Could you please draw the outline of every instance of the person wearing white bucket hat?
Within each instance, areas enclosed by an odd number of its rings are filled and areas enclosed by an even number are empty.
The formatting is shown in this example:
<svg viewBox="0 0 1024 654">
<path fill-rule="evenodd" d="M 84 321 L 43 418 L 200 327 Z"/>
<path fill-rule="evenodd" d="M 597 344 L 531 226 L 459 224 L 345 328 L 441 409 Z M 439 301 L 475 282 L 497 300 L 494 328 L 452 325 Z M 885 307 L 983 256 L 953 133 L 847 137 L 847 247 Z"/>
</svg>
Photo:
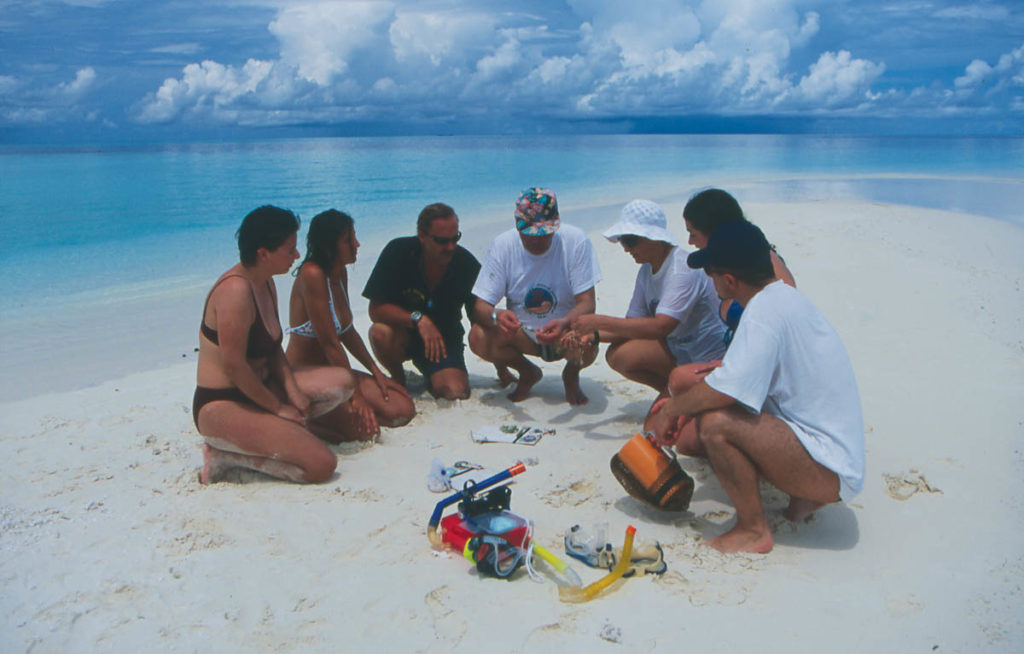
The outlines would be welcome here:
<svg viewBox="0 0 1024 654">
<path fill-rule="evenodd" d="M 575 317 L 572 328 L 582 333 L 599 332 L 601 341 L 611 343 L 605 354 L 609 365 L 626 378 L 651 387 L 662 397 L 667 394 L 668 379 L 673 369 L 680 365 L 718 360 L 724 353 L 724 326 L 718 318 L 719 300 L 708 277 L 686 265 L 686 252 L 679 248 L 677 238 L 667 230 L 665 213 L 658 204 L 649 200 L 638 199 L 624 205 L 618 221 L 602 234 L 610 241 L 620 243 L 641 267 L 637 275 L 633 296 L 624 318 L 591 314 Z"/>
</svg>

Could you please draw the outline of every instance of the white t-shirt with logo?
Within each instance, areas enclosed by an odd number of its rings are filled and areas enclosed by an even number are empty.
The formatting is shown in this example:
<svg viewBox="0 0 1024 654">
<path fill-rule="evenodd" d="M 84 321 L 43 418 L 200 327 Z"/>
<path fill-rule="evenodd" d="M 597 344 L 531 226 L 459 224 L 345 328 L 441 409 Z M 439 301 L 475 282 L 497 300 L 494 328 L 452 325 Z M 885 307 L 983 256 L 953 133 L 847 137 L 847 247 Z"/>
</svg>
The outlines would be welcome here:
<svg viewBox="0 0 1024 654">
<path fill-rule="evenodd" d="M 632 298 L 626 314 L 627 318 L 653 317 L 658 314 L 666 315 L 680 322 L 666 338 L 667 344 L 678 365 L 720 359 L 725 351 L 724 337 L 725 327 L 718 315 L 720 300 L 709 277 L 703 271 L 689 268 L 686 262 L 687 252 L 674 246 L 656 274 L 652 274 L 652 267 L 648 262 L 642 265 L 637 276 Z"/>
<path fill-rule="evenodd" d="M 474 295 L 493 305 L 506 298 L 506 308 L 512 310 L 523 325 L 535 329 L 541 328 L 551 320 L 563 317 L 575 306 L 575 296 L 594 287 L 602 278 L 593 246 L 583 231 L 563 222 L 553 236 L 549 249 L 543 255 L 533 255 L 523 247 L 518 231 L 513 228 L 497 236 L 490 247 L 472 291 Z"/>
<path fill-rule="evenodd" d="M 799 291 L 777 280 L 758 292 L 747 305 L 721 366 L 704 379 L 709 386 L 733 398 L 755 413 L 765 411 L 785 421 L 813 459 L 839 475 L 841 500 L 849 500 L 862 489 L 865 470 L 865 443 L 860 399 L 851 363 L 838 335 L 820 312 Z"/>
</svg>

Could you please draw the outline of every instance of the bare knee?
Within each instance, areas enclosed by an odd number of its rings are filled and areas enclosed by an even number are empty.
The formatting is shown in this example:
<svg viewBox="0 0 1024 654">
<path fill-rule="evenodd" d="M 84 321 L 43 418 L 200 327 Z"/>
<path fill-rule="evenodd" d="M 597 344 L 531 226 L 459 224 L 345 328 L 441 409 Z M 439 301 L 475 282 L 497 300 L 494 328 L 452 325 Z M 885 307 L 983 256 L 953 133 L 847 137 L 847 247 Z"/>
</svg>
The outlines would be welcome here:
<svg viewBox="0 0 1024 654">
<path fill-rule="evenodd" d="M 390 326 L 384 323 L 373 323 L 368 333 L 368 337 L 372 348 L 377 352 L 386 353 L 390 355 L 396 355 L 404 350 L 407 341 L 407 337 L 405 333 Z"/>
<path fill-rule="evenodd" d="M 393 428 L 405 426 L 407 424 L 412 420 L 413 415 L 403 415 L 398 414 L 391 416 L 384 416 L 379 421 L 382 425 Z"/>
<path fill-rule="evenodd" d="M 333 476 L 338 464 L 337 458 L 333 452 L 325 446 L 318 448 L 315 454 L 310 457 L 310 461 L 303 467 L 304 471 L 303 477 L 305 481 L 312 483 L 321 483 L 327 481 Z"/>
<path fill-rule="evenodd" d="M 700 443 L 706 450 L 714 449 L 726 442 L 732 420 L 727 410 L 717 409 L 704 412 L 695 417 L 696 423 L 697 436 Z"/>
<path fill-rule="evenodd" d="M 477 356 L 483 359 L 489 361 L 494 357 L 490 356 L 489 340 L 485 329 L 477 325 L 473 325 L 470 331 L 467 339 L 470 350 Z"/>
<path fill-rule="evenodd" d="M 467 383 L 447 382 L 443 382 L 432 387 L 432 394 L 441 399 L 452 400 L 461 400 L 470 398 L 470 391 Z"/>
<path fill-rule="evenodd" d="M 390 427 L 397 427 L 402 426 L 410 422 L 416 413 L 414 404 L 410 401 L 392 396 L 390 400 L 386 402 L 379 414 L 379 422 L 384 425 Z"/>
<path fill-rule="evenodd" d="M 687 366 L 676 366 L 670 373 L 668 379 L 668 389 L 673 396 L 682 394 L 694 385 L 694 375 L 688 370 Z"/>
<path fill-rule="evenodd" d="M 620 355 L 623 343 L 616 343 L 609 346 L 605 354 L 605 359 L 609 366 L 614 370 L 620 373 L 624 366 L 623 356 Z"/>
</svg>

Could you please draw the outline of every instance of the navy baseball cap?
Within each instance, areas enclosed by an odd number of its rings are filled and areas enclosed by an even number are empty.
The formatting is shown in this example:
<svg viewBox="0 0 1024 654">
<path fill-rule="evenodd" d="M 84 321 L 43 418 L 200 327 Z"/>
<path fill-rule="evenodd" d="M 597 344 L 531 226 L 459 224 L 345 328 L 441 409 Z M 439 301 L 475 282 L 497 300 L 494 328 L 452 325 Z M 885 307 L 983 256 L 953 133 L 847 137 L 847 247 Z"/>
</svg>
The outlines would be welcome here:
<svg viewBox="0 0 1024 654">
<path fill-rule="evenodd" d="M 687 263 L 690 268 L 697 269 L 716 268 L 741 271 L 762 269 L 766 260 L 770 263 L 770 245 L 761 230 L 753 223 L 743 220 L 727 222 L 717 227 L 710 236 L 706 247 L 690 254 L 687 258 Z"/>
</svg>

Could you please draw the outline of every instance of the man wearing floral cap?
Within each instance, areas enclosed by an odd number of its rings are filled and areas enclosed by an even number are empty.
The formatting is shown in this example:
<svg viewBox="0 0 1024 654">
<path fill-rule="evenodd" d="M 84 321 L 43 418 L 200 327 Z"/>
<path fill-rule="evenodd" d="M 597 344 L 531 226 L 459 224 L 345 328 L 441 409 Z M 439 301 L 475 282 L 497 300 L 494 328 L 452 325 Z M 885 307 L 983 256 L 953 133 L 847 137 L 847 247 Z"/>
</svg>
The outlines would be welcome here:
<svg viewBox="0 0 1024 654">
<path fill-rule="evenodd" d="M 505 365 L 519 373 L 517 385 L 508 398 L 514 402 L 523 401 L 542 376 L 542 369 L 527 359 L 526 355 L 539 357 L 546 361 L 566 360 L 562 376 L 567 401 L 574 406 L 584 404 L 589 400 L 580 388 L 579 372 L 596 358 L 598 344 L 594 333 L 581 335 L 571 329 L 571 322 L 581 315 L 594 313 L 596 305 L 594 286 L 602 278 L 593 247 L 583 230 L 560 222 L 556 193 L 545 188 L 530 188 L 523 192 L 515 206 L 515 228 L 499 235 L 492 244 L 472 291 L 475 296 L 474 323 L 469 336 L 470 349 L 483 359 L 500 366 Z M 505 301 L 505 308 L 496 308 L 502 297 Z"/>
</svg>

